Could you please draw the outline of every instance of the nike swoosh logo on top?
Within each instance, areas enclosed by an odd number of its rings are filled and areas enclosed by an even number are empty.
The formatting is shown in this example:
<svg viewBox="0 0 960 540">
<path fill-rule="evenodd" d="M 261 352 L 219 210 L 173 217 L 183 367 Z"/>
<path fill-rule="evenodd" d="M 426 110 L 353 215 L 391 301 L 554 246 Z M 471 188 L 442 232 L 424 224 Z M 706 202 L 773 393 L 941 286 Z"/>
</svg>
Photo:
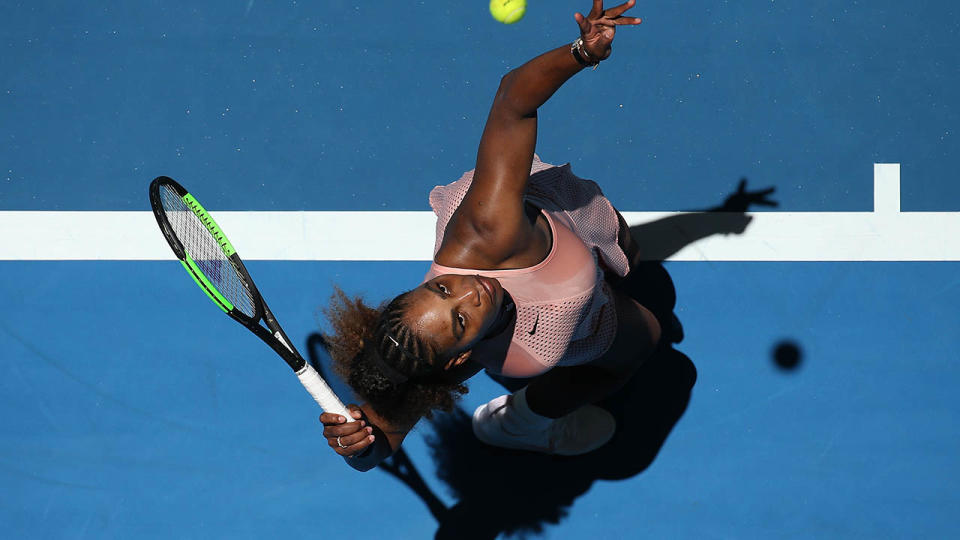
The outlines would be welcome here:
<svg viewBox="0 0 960 540">
<path fill-rule="evenodd" d="M 529 332 L 529 335 L 533 336 L 535 332 L 536 332 L 539 321 L 539 312 L 532 328 Z"/>
</svg>

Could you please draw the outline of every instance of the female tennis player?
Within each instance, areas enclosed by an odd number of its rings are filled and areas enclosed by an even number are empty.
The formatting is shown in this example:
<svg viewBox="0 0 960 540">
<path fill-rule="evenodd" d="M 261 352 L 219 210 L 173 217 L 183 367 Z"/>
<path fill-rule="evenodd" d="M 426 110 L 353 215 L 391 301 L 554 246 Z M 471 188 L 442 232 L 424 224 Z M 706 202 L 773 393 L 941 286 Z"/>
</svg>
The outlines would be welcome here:
<svg viewBox="0 0 960 540">
<path fill-rule="evenodd" d="M 415 423 L 433 410 L 451 410 L 457 397 L 467 391 L 462 382 L 482 369 L 507 377 L 530 380 L 520 391 L 494 399 L 474 412 L 473 431 L 480 440 L 490 445 L 564 455 L 582 454 L 598 448 L 613 436 L 616 425 L 612 414 L 592 404 L 618 390 L 653 351 L 660 340 L 661 329 L 651 311 L 612 289 L 605 277 L 625 277 L 636 254 L 625 222 L 593 182 L 575 177 L 567 165 L 558 167 L 542 162 L 534 153 L 537 130 L 537 110 L 569 77 L 608 58 L 617 26 L 639 24 L 641 19 L 623 16 L 635 0 L 604 10 L 602 0 L 595 0 L 589 15 L 575 14 L 581 38 L 538 56 L 502 77 L 479 144 L 476 168 L 451 184 L 433 189 L 429 201 L 438 217 L 435 257 L 424 282 L 377 310 L 337 289 L 328 312 L 335 334 L 327 337 L 335 367 L 365 403 L 350 409 L 359 422 L 345 423 L 343 417 L 325 412 L 320 418 L 330 446 L 354 468 L 367 471 L 396 450 Z M 590 137 L 588 129 L 575 136 Z"/>
</svg>

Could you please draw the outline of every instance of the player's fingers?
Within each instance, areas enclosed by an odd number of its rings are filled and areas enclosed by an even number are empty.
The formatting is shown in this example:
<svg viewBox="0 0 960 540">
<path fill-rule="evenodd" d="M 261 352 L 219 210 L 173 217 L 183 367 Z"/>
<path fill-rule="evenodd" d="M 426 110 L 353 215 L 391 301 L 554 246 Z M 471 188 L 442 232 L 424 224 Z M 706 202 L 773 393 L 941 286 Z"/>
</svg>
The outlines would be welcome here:
<svg viewBox="0 0 960 540">
<path fill-rule="evenodd" d="M 353 444 L 348 444 L 346 438 L 341 438 L 339 445 L 335 439 L 330 441 L 331 448 L 339 455 L 347 457 L 363 452 L 374 441 L 375 437 L 372 435 L 364 433 L 364 436 L 358 441 Z"/>
<path fill-rule="evenodd" d="M 319 417 L 324 426 L 323 434 L 326 438 L 353 434 L 367 426 L 366 421 L 360 420 L 348 423 L 342 415 L 325 413 Z"/>
<path fill-rule="evenodd" d="M 325 425 L 323 432 L 324 437 L 330 438 L 341 437 L 355 434 L 361 431 L 366 427 L 366 423 L 362 422 L 354 422 L 346 424 L 334 425 Z"/>
<path fill-rule="evenodd" d="M 634 6 L 636 0 L 630 0 L 625 3 L 615 7 L 605 10 L 604 14 L 606 17 L 615 18 L 619 16 L 624 12 Z"/>
<path fill-rule="evenodd" d="M 580 28 L 581 34 L 585 35 L 590 29 L 590 25 L 585 18 L 581 13 L 578 12 L 574 14 L 575 20 Z"/>
<path fill-rule="evenodd" d="M 359 447 L 355 446 L 363 443 L 373 435 L 364 430 L 359 433 L 353 435 L 340 437 L 328 438 L 328 445 L 337 452 L 343 454 L 343 452 L 350 453 L 355 453 L 366 446 Z"/>
<path fill-rule="evenodd" d="M 614 19 L 613 18 L 614 24 L 619 25 L 634 25 L 641 24 L 642 19 L 638 17 L 618 17 Z"/>
<path fill-rule="evenodd" d="M 347 423 L 345 418 L 341 415 L 324 413 L 324 414 L 320 416 L 320 421 L 325 427 L 325 431 L 332 428 L 339 430 L 334 435 L 339 435 L 348 433 L 352 433 L 367 425 L 365 420 L 359 419 L 353 422 Z"/>
<path fill-rule="evenodd" d="M 363 413 L 360 407 L 354 404 L 350 404 L 346 406 L 350 411 L 353 418 L 358 420 L 363 417 Z"/>
<path fill-rule="evenodd" d="M 340 450 L 344 450 L 344 455 L 353 455 L 362 452 L 374 442 L 376 436 L 368 435 L 360 441 L 354 444 L 350 445 L 345 449 L 337 449 Z"/>
<path fill-rule="evenodd" d="M 321 423 L 325 425 L 332 425 L 341 424 L 346 422 L 346 418 L 342 415 L 332 413 L 328 413 L 324 412 L 326 413 L 321 414 L 319 418 Z"/>
<path fill-rule="evenodd" d="M 326 413 L 320 415 L 320 421 L 326 425 L 331 424 L 340 424 L 346 422 L 347 420 L 342 414 Z M 353 404 L 346 406 L 354 420 L 361 420 L 363 417 L 363 412 L 359 407 Z"/>
<path fill-rule="evenodd" d="M 349 447 L 360 443 L 372 435 L 372 428 L 368 427 L 353 434 L 330 439 L 330 445 L 338 448 Z"/>
<path fill-rule="evenodd" d="M 603 0 L 594 0 L 592 8 L 588 16 L 590 18 L 594 18 L 602 16 L 604 11 L 603 6 Z"/>
</svg>

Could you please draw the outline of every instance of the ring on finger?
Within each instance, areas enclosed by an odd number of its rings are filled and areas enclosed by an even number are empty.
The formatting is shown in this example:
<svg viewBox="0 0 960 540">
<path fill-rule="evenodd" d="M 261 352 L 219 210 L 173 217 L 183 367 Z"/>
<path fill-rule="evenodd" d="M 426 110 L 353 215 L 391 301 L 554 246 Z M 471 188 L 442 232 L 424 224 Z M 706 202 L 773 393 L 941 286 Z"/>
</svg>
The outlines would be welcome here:
<svg viewBox="0 0 960 540">
<path fill-rule="evenodd" d="M 341 441 L 341 436 L 337 436 L 336 439 L 337 445 L 341 448 L 347 448 L 347 446 L 343 445 Z"/>
</svg>

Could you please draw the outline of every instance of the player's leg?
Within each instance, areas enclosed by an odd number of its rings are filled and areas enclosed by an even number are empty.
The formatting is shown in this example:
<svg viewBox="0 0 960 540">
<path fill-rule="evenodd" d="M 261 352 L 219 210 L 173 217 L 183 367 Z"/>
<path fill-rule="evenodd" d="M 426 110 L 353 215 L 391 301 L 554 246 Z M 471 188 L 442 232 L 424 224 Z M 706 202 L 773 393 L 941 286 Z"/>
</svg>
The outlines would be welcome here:
<svg viewBox="0 0 960 540">
<path fill-rule="evenodd" d="M 472 427 L 478 438 L 491 445 L 570 455 L 582 454 L 603 445 L 615 432 L 615 421 L 609 413 L 591 404 L 610 395 L 623 386 L 655 349 L 660 339 L 660 326 L 650 311 L 626 296 L 615 292 L 614 299 L 618 316 L 618 329 L 614 343 L 600 359 L 585 365 L 555 368 L 531 381 L 528 386 L 510 395 L 500 396 L 476 410 Z"/>
<path fill-rule="evenodd" d="M 656 318 L 649 310 L 630 298 L 614 291 L 613 298 L 617 308 L 618 324 L 616 338 L 608 351 L 600 358 L 588 364 L 577 366 L 555 368 L 532 380 L 526 391 L 527 402 L 534 413 L 550 418 L 560 418 L 586 404 L 594 403 L 612 394 L 626 383 L 633 374 L 654 351 L 660 340 L 661 328 Z"/>
</svg>

